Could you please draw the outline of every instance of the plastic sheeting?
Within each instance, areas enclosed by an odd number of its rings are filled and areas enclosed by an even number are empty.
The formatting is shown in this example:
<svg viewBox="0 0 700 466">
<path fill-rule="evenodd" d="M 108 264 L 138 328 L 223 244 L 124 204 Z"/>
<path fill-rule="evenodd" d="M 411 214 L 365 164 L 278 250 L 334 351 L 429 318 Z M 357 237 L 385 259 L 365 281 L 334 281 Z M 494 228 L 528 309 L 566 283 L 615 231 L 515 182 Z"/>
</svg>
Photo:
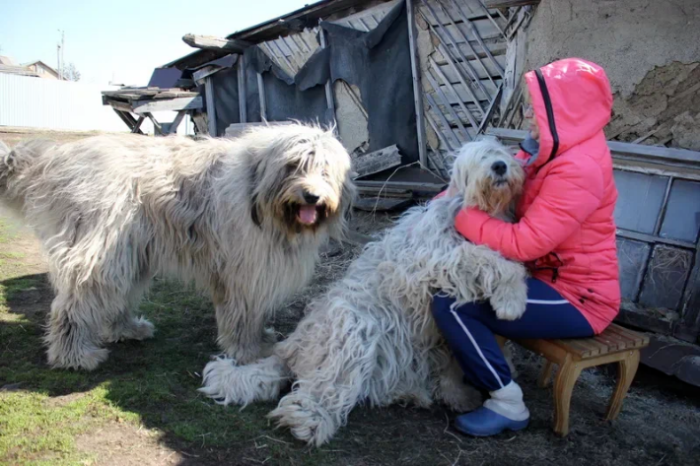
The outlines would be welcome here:
<svg viewBox="0 0 700 466">
<path fill-rule="evenodd" d="M 321 23 L 321 27 L 327 32 L 327 47 L 316 51 L 293 78 L 288 75 L 257 47 L 251 47 L 245 51 L 247 79 L 246 91 L 247 121 L 260 121 L 259 98 L 256 73 L 262 74 L 265 92 L 267 119 L 271 121 L 296 120 L 326 124 L 333 122 L 333 116 L 327 106 L 324 85 L 330 79 L 334 81 L 341 79 L 360 88 L 364 106 L 368 114 L 369 150 L 374 151 L 394 144 L 398 145 L 403 157 L 403 164 L 418 160 L 415 111 L 405 4 L 401 2 L 390 11 L 372 31 L 364 32 L 330 23 Z M 218 134 L 223 134 L 226 127 L 239 121 L 237 70 L 232 68 L 213 75 Z"/>
</svg>

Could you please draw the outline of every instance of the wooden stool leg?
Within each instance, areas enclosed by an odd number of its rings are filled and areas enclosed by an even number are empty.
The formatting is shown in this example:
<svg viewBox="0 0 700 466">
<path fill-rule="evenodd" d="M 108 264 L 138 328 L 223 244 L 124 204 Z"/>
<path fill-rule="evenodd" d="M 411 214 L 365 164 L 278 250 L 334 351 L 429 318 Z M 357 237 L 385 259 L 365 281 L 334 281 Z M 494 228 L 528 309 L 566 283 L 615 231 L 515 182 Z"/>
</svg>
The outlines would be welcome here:
<svg viewBox="0 0 700 466">
<path fill-rule="evenodd" d="M 546 388 L 549 384 L 553 371 L 554 364 L 546 359 L 543 367 L 538 382 L 538 386 L 541 388 Z"/>
<path fill-rule="evenodd" d="M 554 421 L 554 432 L 562 436 L 566 436 L 569 431 L 569 418 L 570 404 L 573 388 L 582 370 L 582 366 L 579 363 L 572 361 L 571 356 L 567 355 L 566 359 L 561 365 L 555 381 L 554 390 L 554 402 L 555 406 Z"/>
<path fill-rule="evenodd" d="M 629 355 L 618 363 L 618 378 L 615 390 L 610 401 L 605 420 L 613 420 L 617 417 L 621 410 L 622 404 L 637 371 L 640 359 L 640 354 L 639 350 L 634 350 L 629 353 Z"/>
<path fill-rule="evenodd" d="M 501 350 L 503 350 L 508 339 L 500 335 L 494 335 L 499 346 Z"/>
</svg>

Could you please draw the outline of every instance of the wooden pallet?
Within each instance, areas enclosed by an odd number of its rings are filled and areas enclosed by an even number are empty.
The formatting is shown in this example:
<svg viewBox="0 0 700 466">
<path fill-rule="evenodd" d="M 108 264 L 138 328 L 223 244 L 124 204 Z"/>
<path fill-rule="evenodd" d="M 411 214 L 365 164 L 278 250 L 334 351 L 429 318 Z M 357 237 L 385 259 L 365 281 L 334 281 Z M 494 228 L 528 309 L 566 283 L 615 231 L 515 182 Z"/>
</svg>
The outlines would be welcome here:
<svg viewBox="0 0 700 466">
<path fill-rule="evenodd" d="M 605 364 L 618 363 L 618 381 L 607 410 L 606 420 L 614 420 L 621 410 L 622 404 L 638 368 L 641 349 L 649 345 L 649 337 L 612 323 L 604 332 L 591 338 L 547 340 L 539 339 L 513 340 L 524 347 L 543 356 L 546 360 L 539 381 L 540 387 L 547 387 L 556 363 L 559 367 L 554 386 L 554 402 L 555 406 L 554 429 L 557 434 L 564 436 L 569 433 L 569 418 L 570 404 L 573 388 L 582 370 Z M 497 337 L 502 346 L 506 340 L 502 337 Z"/>
</svg>

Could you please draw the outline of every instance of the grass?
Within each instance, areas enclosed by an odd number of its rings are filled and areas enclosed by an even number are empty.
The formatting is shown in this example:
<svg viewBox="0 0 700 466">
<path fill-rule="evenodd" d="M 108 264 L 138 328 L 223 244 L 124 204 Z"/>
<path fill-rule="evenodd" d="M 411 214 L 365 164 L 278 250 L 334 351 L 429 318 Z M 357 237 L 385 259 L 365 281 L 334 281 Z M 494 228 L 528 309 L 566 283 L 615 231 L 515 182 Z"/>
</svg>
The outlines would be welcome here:
<svg viewBox="0 0 700 466">
<path fill-rule="evenodd" d="M 242 450 L 248 459 L 298 456 L 297 463 L 314 464 L 326 457 L 321 451 L 309 459 L 303 444 L 287 450 L 285 441 L 267 441 L 265 449 L 255 450 L 262 432 L 274 438 L 265 416 L 272 405 L 252 405 L 243 411 L 218 406 L 198 393 L 201 382 L 200 372 L 211 354 L 216 354 L 213 308 L 209 301 L 181 284 L 158 280 L 141 306 L 140 313 L 156 324 L 156 338 L 145 342 L 123 342 L 113 346 L 109 360 L 94 372 L 50 370 L 46 365 L 42 342 L 42 328 L 52 295 L 45 275 L 25 275 L 26 254 L 12 250 L 12 242 L 19 237 L 16 227 L 0 217 L 0 241 L 2 245 L 0 269 L 0 464 L 25 465 L 73 465 L 96 464 L 95 455 L 79 449 L 75 439 L 115 422 L 135 429 L 154 429 L 164 435 L 166 444 L 177 449 L 192 447 L 201 450 L 245 444 Z"/>
<path fill-rule="evenodd" d="M 233 439 L 253 439 L 268 427 L 265 415 L 271 406 L 251 406 L 242 413 L 235 409 L 223 409 L 200 396 L 197 391 L 201 381 L 197 372 L 201 370 L 209 354 L 215 353 L 211 303 L 179 285 L 163 281 L 159 282 L 141 309 L 145 316 L 157 324 L 157 337 L 152 341 L 140 343 L 122 342 L 104 366 L 93 373 L 48 370 L 43 361 L 40 321 L 15 314 L 11 310 L 13 298 L 42 286 L 34 279 L 4 280 L 0 295 L 0 341 L 12 349 L 0 353 L 0 386 L 9 385 L 14 391 L 0 392 L 0 464 L 42 464 L 42 460 L 54 464 L 84 464 L 90 461 L 90 455 L 82 455 L 76 449 L 74 438 L 97 426 L 119 419 L 138 427 L 166 429 L 176 440 L 201 446 L 226 446 Z M 56 398 L 67 397 L 72 400 L 66 403 L 51 403 Z M 183 334 L 183 324 L 189 331 Z"/>
</svg>

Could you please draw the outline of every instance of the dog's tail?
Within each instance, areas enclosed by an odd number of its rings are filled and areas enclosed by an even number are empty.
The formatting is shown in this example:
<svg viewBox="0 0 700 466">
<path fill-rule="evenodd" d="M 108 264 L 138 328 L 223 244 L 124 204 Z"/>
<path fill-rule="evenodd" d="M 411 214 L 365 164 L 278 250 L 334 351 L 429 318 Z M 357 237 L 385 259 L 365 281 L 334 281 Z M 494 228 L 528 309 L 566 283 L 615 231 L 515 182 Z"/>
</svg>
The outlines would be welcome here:
<svg viewBox="0 0 700 466">
<path fill-rule="evenodd" d="M 0 141 L 0 195 L 3 195 L 6 189 L 7 181 L 12 171 L 13 162 L 12 161 L 12 152 L 8 146 L 2 141 Z"/>
<path fill-rule="evenodd" d="M 11 149 L 4 143 L 0 140 L 0 200 L 13 207 L 20 207 L 23 202 L 21 191 L 21 187 L 16 186 L 19 175 L 28 167 L 34 164 L 37 158 L 55 146 L 55 142 L 39 139 L 23 142 Z"/>
</svg>

